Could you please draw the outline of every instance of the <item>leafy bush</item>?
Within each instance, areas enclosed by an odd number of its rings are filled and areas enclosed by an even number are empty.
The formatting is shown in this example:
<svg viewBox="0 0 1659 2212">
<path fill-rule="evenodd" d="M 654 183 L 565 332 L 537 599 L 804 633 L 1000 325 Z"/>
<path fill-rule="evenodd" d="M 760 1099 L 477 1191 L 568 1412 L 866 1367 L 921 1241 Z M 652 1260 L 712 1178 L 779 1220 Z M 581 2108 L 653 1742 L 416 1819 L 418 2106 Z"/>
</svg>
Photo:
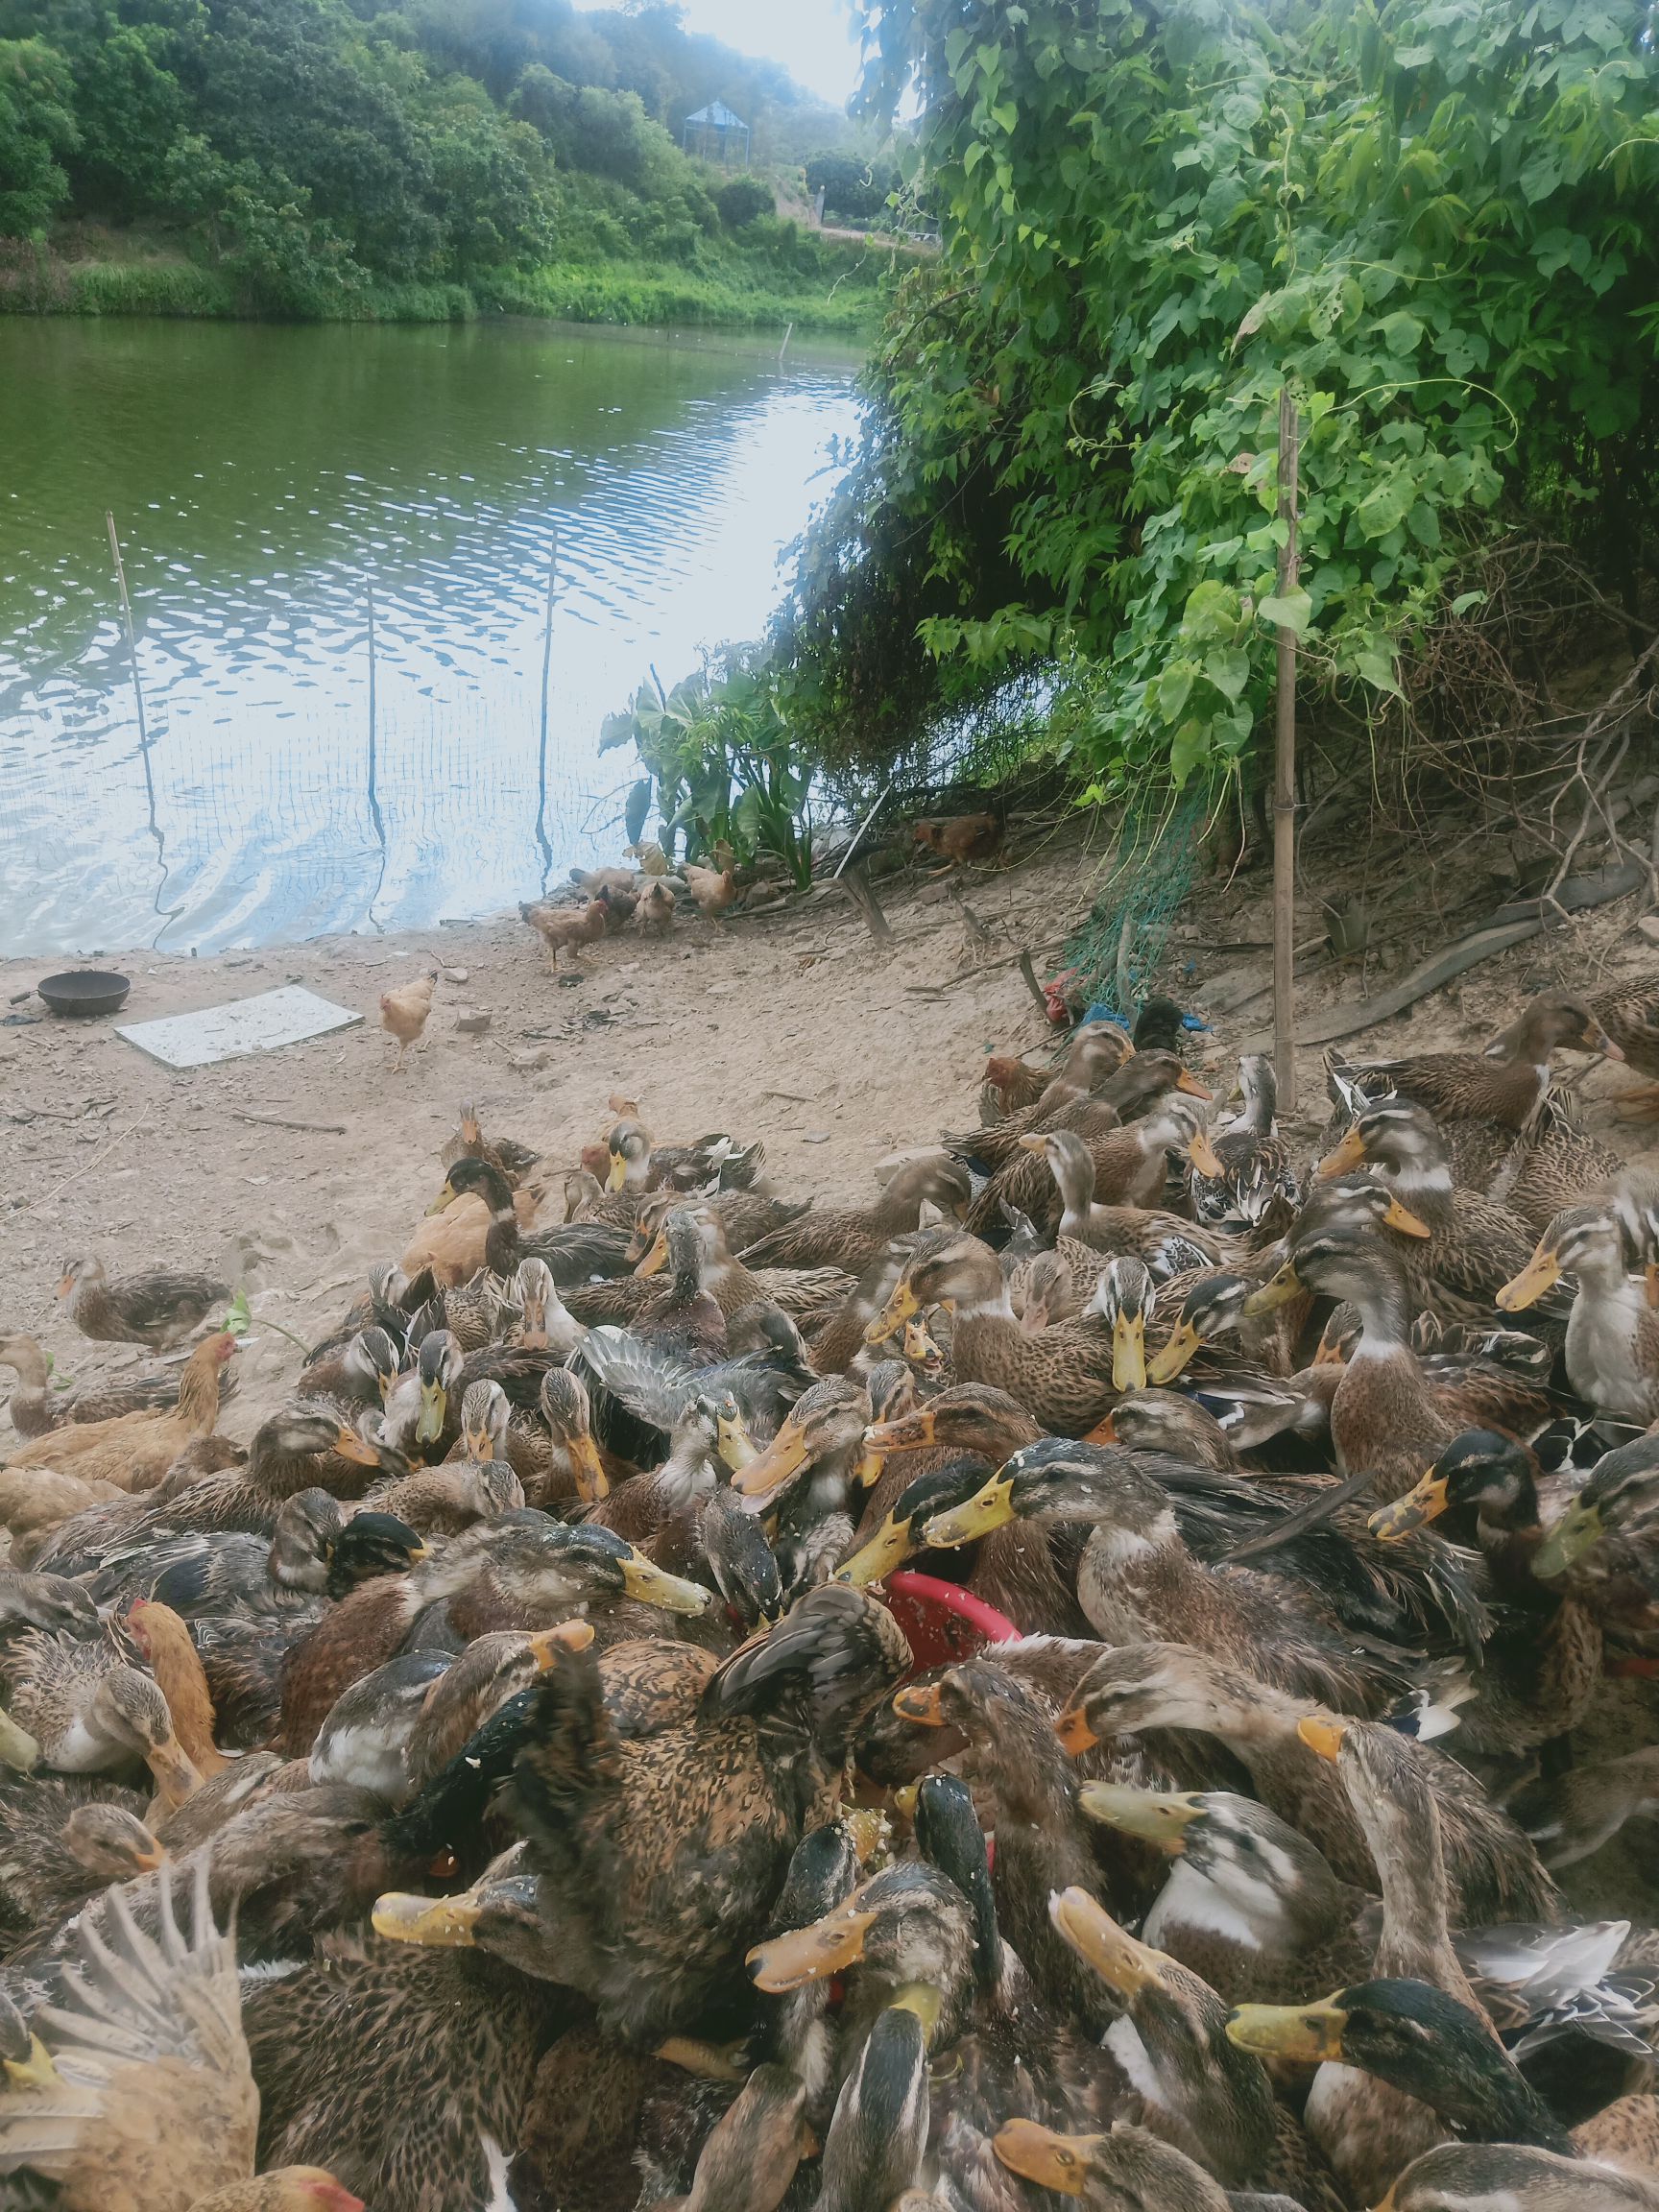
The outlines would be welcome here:
<svg viewBox="0 0 1659 2212">
<path fill-rule="evenodd" d="M 891 112 L 913 79 L 923 100 L 913 164 L 945 227 L 945 265 L 908 287 L 891 312 L 857 497 L 806 550 L 793 681 L 825 734 L 866 642 L 849 612 L 886 609 L 876 643 L 911 682 L 909 723 L 1019 666 L 1049 665 L 1064 689 L 1066 735 L 1100 791 L 1160 775 L 1225 777 L 1245 767 L 1270 694 L 1277 621 L 1301 633 L 1307 679 L 1374 712 L 1397 690 L 1399 657 L 1447 596 L 1466 554 L 1525 503 L 1595 541 L 1619 589 L 1633 589 L 1659 447 L 1659 236 L 1647 212 L 1659 176 L 1659 51 L 1645 0 L 1352 0 L 1268 15 L 1194 0 L 1148 11 L 1129 1 L 863 0 L 876 106 Z M 1287 380 L 1302 417 L 1302 590 L 1277 602 L 1276 410 Z M 906 657 L 918 615 L 937 670 L 930 685 Z"/>
<path fill-rule="evenodd" d="M 768 186 L 755 176 L 741 175 L 731 180 L 714 194 L 714 201 L 721 222 L 730 229 L 740 229 L 774 212 L 774 194 Z"/>
</svg>

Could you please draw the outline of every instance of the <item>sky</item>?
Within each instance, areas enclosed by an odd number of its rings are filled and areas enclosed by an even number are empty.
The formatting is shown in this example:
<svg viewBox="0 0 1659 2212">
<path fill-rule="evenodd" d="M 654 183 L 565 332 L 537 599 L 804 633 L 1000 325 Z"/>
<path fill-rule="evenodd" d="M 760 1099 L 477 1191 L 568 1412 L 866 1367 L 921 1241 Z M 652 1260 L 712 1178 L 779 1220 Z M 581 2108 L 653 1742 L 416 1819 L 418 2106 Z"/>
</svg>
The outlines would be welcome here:
<svg viewBox="0 0 1659 2212">
<path fill-rule="evenodd" d="M 743 54 L 781 61 L 800 84 L 840 108 L 855 88 L 858 70 L 858 45 L 846 0 L 683 0 L 684 20 L 688 31 L 710 34 Z"/>
</svg>

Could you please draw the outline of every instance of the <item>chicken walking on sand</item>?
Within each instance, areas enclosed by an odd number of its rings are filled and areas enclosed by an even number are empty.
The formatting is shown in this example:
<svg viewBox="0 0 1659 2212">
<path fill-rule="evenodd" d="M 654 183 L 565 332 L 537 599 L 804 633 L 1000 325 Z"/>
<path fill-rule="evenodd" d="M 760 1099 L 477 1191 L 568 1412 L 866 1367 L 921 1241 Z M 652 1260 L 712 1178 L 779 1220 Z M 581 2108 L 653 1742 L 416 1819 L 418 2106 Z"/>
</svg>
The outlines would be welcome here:
<svg viewBox="0 0 1659 2212">
<path fill-rule="evenodd" d="M 610 909 L 607 898 L 602 893 L 589 899 L 583 907 L 558 907 L 543 903 L 521 903 L 519 913 L 542 940 L 549 969 L 556 972 L 560 950 L 569 950 L 573 963 L 579 960 L 581 945 L 604 937 L 609 923 Z"/>
<path fill-rule="evenodd" d="M 734 873 L 731 865 L 720 871 L 688 864 L 683 868 L 682 873 L 693 900 L 704 916 L 712 917 L 723 913 L 731 906 L 735 896 Z"/>
<path fill-rule="evenodd" d="M 408 1048 L 421 1038 L 432 1009 L 438 974 L 437 968 L 430 968 L 415 982 L 383 994 L 379 1000 L 382 1030 L 397 1042 L 398 1050 L 393 1072 L 401 1072 Z"/>
</svg>

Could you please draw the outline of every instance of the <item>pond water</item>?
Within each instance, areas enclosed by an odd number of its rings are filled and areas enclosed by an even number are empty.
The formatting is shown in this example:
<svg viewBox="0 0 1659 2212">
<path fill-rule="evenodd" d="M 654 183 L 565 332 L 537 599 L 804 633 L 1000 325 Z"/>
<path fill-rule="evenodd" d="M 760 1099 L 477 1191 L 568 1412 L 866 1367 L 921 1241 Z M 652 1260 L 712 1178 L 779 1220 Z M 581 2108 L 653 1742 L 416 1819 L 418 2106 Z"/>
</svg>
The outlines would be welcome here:
<svg viewBox="0 0 1659 2212">
<path fill-rule="evenodd" d="M 599 725 L 656 668 L 670 687 L 708 647 L 758 635 L 781 591 L 780 554 L 826 493 L 857 415 L 851 357 L 765 344 L 511 323 L 444 327 L 323 327 L 0 319 L 0 950 L 72 954 L 146 944 L 208 950 L 352 929 L 425 928 L 532 898 L 574 864 L 617 856 L 632 749 L 598 755 Z M 134 614 L 144 742 L 105 519 L 114 513 Z"/>
</svg>

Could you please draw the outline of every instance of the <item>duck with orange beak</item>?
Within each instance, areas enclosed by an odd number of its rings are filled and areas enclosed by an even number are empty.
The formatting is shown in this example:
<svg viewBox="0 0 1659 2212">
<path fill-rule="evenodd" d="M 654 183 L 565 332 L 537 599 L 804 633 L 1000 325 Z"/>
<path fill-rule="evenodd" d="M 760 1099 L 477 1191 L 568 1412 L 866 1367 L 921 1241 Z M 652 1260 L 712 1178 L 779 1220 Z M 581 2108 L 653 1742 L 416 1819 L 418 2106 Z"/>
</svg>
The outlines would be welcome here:
<svg viewBox="0 0 1659 2212">
<path fill-rule="evenodd" d="M 1231 2212 L 1236 2200 L 1198 2164 L 1142 2127 L 1119 2123 L 1107 2134 L 1068 2134 L 1023 2117 L 1007 2120 L 992 2141 L 996 2158 L 1011 2173 L 1043 2189 L 1079 2200 L 1087 2212 L 1118 2212 L 1130 2204 L 1153 2212 Z M 1287 2200 L 1277 2199 L 1262 2212 L 1278 2212 Z"/>
<path fill-rule="evenodd" d="M 1431 1113 L 1408 1099 L 1388 1097 L 1362 1109 L 1338 1145 L 1320 1163 L 1317 1173 L 1323 1184 L 1358 1171 L 1375 1178 L 1393 1193 L 1407 1213 L 1430 1230 L 1421 1263 L 1441 1292 L 1484 1308 L 1525 1264 L 1533 1238 L 1526 1222 L 1503 1205 L 1455 1183 L 1450 1149 Z"/>
<path fill-rule="evenodd" d="M 1296 2202 L 1339 2212 L 1341 2200 L 1293 2119 L 1278 2106 L 1265 2066 L 1230 2038 L 1228 2007 L 1208 1983 L 1176 1960 L 1131 1936 L 1086 1890 L 1070 1887 L 1050 1899 L 1050 1913 L 1059 1936 L 1107 1986 L 1121 2008 L 1104 2042 L 1142 2095 L 1145 2125 L 1211 2173 L 1224 2187 L 1286 2193 Z"/>
<path fill-rule="evenodd" d="M 1611 1203 L 1592 1203 L 1564 1210 L 1551 1220 L 1524 1269 L 1497 1293 L 1497 1303 L 1506 1313 L 1527 1310 L 1564 1277 L 1575 1284 L 1575 1294 L 1567 1326 L 1565 1351 L 1568 1373 L 1575 1390 L 1599 1413 L 1615 1421 L 1647 1425 L 1659 1417 L 1659 1314 L 1649 1303 L 1647 1274 L 1632 1274 L 1624 1231 Z"/>
</svg>

